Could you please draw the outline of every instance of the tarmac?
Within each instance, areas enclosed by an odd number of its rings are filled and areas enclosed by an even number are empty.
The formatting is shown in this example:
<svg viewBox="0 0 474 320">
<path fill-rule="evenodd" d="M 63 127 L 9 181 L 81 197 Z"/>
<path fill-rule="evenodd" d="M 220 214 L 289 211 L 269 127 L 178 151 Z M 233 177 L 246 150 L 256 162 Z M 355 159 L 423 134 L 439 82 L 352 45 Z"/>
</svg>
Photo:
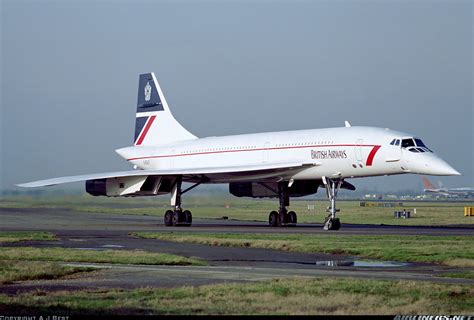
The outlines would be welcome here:
<svg viewBox="0 0 474 320">
<path fill-rule="evenodd" d="M 444 283 L 474 284 L 474 280 L 440 277 L 447 272 L 461 272 L 467 269 L 423 263 L 401 263 L 389 261 L 366 261 L 356 257 L 318 253 L 298 253 L 266 249 L 207 246 L 208 245 L 179 243 L 131 237 L 129 233 L 140 231 L 162 231 L 211 233 L 283 233 L 306 234 L 356 234 L 391 235 L 474 236 L 474 226 L 388 226 L 343 224 L 339 231 L 324 231 L 321 224 L 300 224 L 294 227 L 282 228 L 271 228 L 265 222 L 195 219 L 192 227 L 165 227 L 161 218 L 153 216 L 85 213 L 59 208 L 0 208 L 1 231 L 35 230 L 53 232 L 57 237 L 57 241 L 33 241 L 4 244 L 0 246 L 62 247 L 80 250 L 133 250 L 138 249 L 146 251 L 168 253 L 205 260 L 209 266 L 172 266 L 63 263 L 67 265 L 94 267 L 97 271 L 72 278 L 56 280 L 24 281 L 1 286 L 0 292 L 15 294 L 23 291 L 36 290 L 72 290 L 106 288 L 172 287 L 187 285 L 201 285 L 234 282 L 251 282 L 290 277 L 351 277 L 369 279 L 411 280 Z"/>
</svg>

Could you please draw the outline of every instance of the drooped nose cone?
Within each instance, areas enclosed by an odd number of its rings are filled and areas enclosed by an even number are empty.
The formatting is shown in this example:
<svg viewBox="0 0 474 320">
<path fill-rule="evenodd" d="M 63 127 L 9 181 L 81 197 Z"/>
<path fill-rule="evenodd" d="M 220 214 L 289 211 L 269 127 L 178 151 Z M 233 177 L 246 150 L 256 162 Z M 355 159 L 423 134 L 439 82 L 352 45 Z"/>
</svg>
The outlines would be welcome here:
<svg viewBox="0 0 474 320">
<path fill-rule="evenodd" d="M 446 176 L 461 175 L 460 173 L 445 161 L 438 157 L 432 153 L 427 153 L 419 154 L 410 154 L 406 162 L 410 172 L 414 173 L 430 175 Z"/>
</svg>

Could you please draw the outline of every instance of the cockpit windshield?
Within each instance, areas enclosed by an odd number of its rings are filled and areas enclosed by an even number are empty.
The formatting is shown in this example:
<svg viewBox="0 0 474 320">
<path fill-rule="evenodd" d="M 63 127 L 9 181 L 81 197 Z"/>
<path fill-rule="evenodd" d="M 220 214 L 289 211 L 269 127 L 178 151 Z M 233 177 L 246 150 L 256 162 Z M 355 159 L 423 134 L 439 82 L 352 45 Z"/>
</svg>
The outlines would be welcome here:
<svg viewBox="0 0 474 320">
<path fill-rule="evenodd" d="M 411 139 L 403 139 L 402 142 L 402 148 L 407 148 L 413 146 L 415 146 L 415 144 L 413 140 L 413 139 L 409 138 Z"/>
<path fill-rule="evenodd" d="M 414 138 L 415 142 L 418 147 L 423 147 L 427 148 L 425 144 L 420 140 L 422 139 Z"/>
<path fill-rule="evenodd" d="M 417 138 L 408 138 L 406 139 L 402 139 L 401 147 L 406 149 L 409 151 L 416 153 L 428 152 L 432 152 L 422 141 L 421 139 Z"/>
</svg>

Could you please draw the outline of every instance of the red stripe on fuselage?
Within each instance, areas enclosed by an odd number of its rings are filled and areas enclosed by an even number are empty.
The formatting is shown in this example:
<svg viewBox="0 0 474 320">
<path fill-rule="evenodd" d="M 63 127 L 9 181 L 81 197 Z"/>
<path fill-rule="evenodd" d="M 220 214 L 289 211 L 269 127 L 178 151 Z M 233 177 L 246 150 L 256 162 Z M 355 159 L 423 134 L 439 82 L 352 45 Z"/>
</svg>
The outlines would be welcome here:
<svg viewBox="0 0 474 320">
<path fill-rule="evenodd" d="M 366 162 L 366 166 L 372 166 L 373 160 L 378 150 L 379 150 L 381 146 L 379 145 L 375 145 L 369 154 Z"/>
<path fill-rule="evenodd" d="M 136 145 L 141 145 L 141 144 L 146 136 L 148 132 L 156 117 L 156 115 L 152 115 L 148 120 L 142 132 L 137 141 Z"/>
<path fill-rule="evenodd" d="M 130 158 L 126 160 L 129 161 L 156 158 L 178 157 L 187 156 L 203 155 L 210 154 L 228 153 L 233 152 L 247 152 L 256 151 L 273 150 L 294 149 L 309 148 L 332 147 L 373 147 L 371 153 L 374 152 L 374 157 L 377 150 L 382 146 L 378 145 L 366 145 L 344 144 L 336 144 L 332 145 L 321 145 L 299 146 L 282 147 L 264 148 L 249 149 L 229 150 L 215 151 L 203 152 L 189 153 L 185 154 L 163 155 L 149 156 Z M 375 152 L 374 151 L 375 147 L 376 148 Z M 370 153 L 369 156 L 370 159 Z"/>
</svg>

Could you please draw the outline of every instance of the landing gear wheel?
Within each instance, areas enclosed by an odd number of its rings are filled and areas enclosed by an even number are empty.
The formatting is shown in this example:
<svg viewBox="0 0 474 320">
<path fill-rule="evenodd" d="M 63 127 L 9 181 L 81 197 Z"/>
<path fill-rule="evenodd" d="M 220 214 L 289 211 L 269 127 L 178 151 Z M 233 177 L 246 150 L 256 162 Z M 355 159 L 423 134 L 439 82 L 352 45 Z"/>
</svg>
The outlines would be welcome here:
<svg viewBox="0 0 474 320">
<path fill-rule="evenodd" d="M 340 220 L 337 218 L 331 219 L 333 218 L 328 218 L 325 223 L 324 228 L 326 230 L 339 230 L 341 225 Z"/>
<path fill-rule="evenodd" d="M 340 210 L 336 208 L 336 201 L 337 195 L 343 183 L 343 179 L 329 179 L 323 175 L 322 180 L 325 186 L 327 195 L 330 202 L 330 204 L 326 210 L 329 214 L 326 219 L 324 223 L 324 230 L 340 230 L 341 224 L 338 218 L 336 218 L 336 215 Z"/>
<path fill-rule="evenodd" d="M 287 224 L 289 220 L 288 214 L 285 210 L 284 212 L 280 212 L 279 214 L 279 218 L 280 224 L 279 226 L 282 226 Z"/>
<path fill-rule="evenodd" d="M 294 211 L 290 211 L 289 213 L 288 211 L 288 223 L 292 225 L 296 225 L 297 223 L 297 216 L 295 212 Z"/>
<path fill-rule="evenodd" d="M 173 226 L 177 226 L 182 220 L 181 218 L 182 214 L 182 212 L 177 210 L 173 212 L 172 219 L 172 224 Z"/>
<path fill-rule="evenodd" d="M 269 216 L 269 225 L 272 227 L 277 227 L 281 226 L 281 223 L 280 218 L 278 212 L 274 211 L 272 211 Z"/>
<path fill-rule="evenodd" d="M 169 210 L 168 210 L 165 212 L 164 219 L 165 226 L 172 226 L 173 224 L 173 211 Z"/>
<path fill-rule="evenodd" d="M 192 214 L 189 210 L 185 210 L 183 213 L 184 217 L 185 226 L 191 226 L 192 222 Z"/>
</svg>

